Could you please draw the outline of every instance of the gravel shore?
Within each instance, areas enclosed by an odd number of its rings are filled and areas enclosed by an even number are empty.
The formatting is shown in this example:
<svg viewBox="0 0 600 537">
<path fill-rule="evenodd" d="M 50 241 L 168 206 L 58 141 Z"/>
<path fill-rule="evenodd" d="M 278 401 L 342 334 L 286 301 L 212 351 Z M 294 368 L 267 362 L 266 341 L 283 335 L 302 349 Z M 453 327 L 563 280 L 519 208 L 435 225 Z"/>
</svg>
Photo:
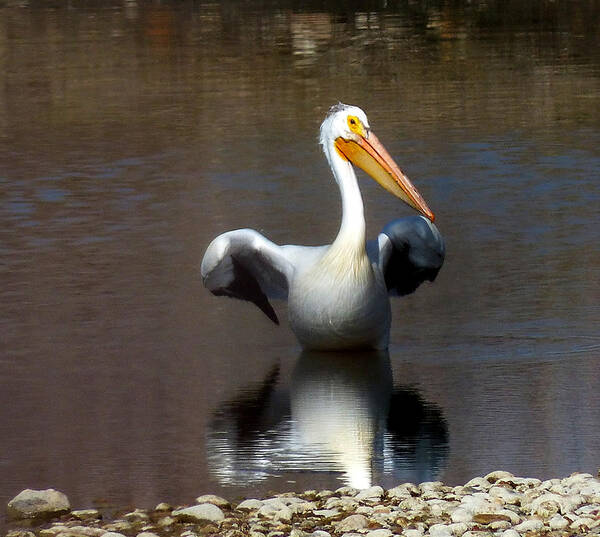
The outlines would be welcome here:
<svg viewBox="0 0 600 537">
<path fill-rule="evenodd" d="M 384 537 L 401 536 L 410 537 L 567 536 L 577 535 L 600 536 L 600 480 L 589 474 L 574 474 L 566 478 L 541 481 L 537 479 L 518 477 L 503 471 L 497 471 L 452 488 L 440 482 L 406 483 L 386 491 L 377 485 L 365 490 L 342 487 L 334 491 L 329 490 L 279 494 L 273 497 L 260 499 L 247 499 L 234 506 L 222 497 L 211 495 L 200 496 L 192 506 L 174 507 L 162 502 L 152 510 L 139 509 L 109 517 L 94 509 L 73 510 L 64 494 L 57 491 L 24 491 L 8 503 L 7 512 L 12 521 L 6 537 L 195 537 L 215 535 L 229 537 Z"/>
</svg>

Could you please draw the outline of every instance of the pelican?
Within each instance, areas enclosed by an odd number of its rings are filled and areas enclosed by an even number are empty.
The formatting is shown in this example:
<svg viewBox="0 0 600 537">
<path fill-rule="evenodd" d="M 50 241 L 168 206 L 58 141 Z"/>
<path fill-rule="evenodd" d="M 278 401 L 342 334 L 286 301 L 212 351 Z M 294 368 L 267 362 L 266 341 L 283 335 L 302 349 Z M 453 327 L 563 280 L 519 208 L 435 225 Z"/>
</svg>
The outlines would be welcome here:
<svg viewBox="0 0 600 537">
<path fill-rule="evenodd" d="M 339 188 L 342 201 L 342 218 L 338 234 L 331 245 L 317 246 L 277 245 L 253 229 L 240 229 L 221 234 L 210 243 L 201 262 L 201 274 L 205 287 L 216 295 L 224 295 L 253 302 L 277 325 L 279 320 L 268 298 L 287 298 L 289 323 L 302 347 L 312 350 L 383 349 L 388 348 L 391 319 L 390 295 L 404 295 L 413 291 L 425 280 L 433 281 L 442 265 L 445 251 L 443 239 L 433 222 L 434 215 L 418 191 L 400 169 L 372 131 L 365 113 L 358 107 L 339 103 L 330 109 L 320 128 L 320 143 Z M 363 203 L 353 165 L 358 166 L 388 191 L 422 214 L 395 220 L 386 225 L 376 240 L 366 241 L 366 235 Z"/>
</svg>

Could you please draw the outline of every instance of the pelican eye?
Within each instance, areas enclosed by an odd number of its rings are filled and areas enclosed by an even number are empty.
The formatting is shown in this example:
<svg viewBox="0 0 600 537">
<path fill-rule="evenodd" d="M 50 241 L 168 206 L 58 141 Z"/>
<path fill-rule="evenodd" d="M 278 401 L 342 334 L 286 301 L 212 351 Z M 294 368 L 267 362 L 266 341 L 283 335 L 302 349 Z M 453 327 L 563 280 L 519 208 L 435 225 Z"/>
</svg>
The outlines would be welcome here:
<svg viewBox="0 0 600 537">
<path fill-rule="evenodd" d="M 348 116 L 347 121 L 349 127 L 352 132 L 362 135 L 364 129 L 360 120 L 355 116 Z"/>
</svg>

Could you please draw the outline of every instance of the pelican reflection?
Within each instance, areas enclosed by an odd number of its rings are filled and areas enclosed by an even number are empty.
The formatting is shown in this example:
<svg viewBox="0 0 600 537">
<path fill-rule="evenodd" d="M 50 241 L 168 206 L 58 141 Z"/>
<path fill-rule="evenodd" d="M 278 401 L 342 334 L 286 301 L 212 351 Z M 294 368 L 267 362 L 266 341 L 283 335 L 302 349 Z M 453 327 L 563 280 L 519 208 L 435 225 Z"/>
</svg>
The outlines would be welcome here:
<svg viewBox="0 0 600 537">
<path fill-rule="evenodd" d="M 280 366 L 273 366 L 261 384 L 220 405 L 214 414 L 207 431 L 207 458 L 211 472 L 222 485 L 244 485 L 295 472 L 330 472 L 345 484 L 358 488 L 365 488 L 375 484 L 391 486 L 401 481 L 421 482 L 436 479 L 443 469 L 447 456 L 448 437 L 446 424 L 440 408 L 424 400 L 417 389 L 409 387 L 394 387 L 388 351 L 375 351 L 363 353 L 322 353 L 306 351 L 302 353 L 296 363 L 288 383 L 281 379 Z"/>
</svg>

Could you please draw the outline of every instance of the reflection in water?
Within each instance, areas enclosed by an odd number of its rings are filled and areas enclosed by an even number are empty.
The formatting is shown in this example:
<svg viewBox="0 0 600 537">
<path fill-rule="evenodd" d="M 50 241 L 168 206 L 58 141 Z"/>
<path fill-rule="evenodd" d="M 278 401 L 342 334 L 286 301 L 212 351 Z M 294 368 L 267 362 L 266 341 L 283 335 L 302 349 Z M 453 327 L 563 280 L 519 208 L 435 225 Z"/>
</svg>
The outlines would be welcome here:
<svg viewBox="0 0 600 537">
<path fill-rule="evenodd" d="M 336 474 L 344 483 L 357 488 L 365 488 L 377 483 L 406 481 L 421 482 L 437 478 L 447 458 L 447 427 L 440 410 L 424 401 L 416 389 L 394 388 L 388 352 L 350 353 L 317 353 L 305 352 L 300 355 L 291 377 L 289 390 L 278 389 L 279 365 L 273 368 L 258 388 L 220 406 L 208 426 L 207 448 L 210 471 L 222 485 L 243 485 L 276 476 L 282 472 L 327 472 Z"/>
</svg>

